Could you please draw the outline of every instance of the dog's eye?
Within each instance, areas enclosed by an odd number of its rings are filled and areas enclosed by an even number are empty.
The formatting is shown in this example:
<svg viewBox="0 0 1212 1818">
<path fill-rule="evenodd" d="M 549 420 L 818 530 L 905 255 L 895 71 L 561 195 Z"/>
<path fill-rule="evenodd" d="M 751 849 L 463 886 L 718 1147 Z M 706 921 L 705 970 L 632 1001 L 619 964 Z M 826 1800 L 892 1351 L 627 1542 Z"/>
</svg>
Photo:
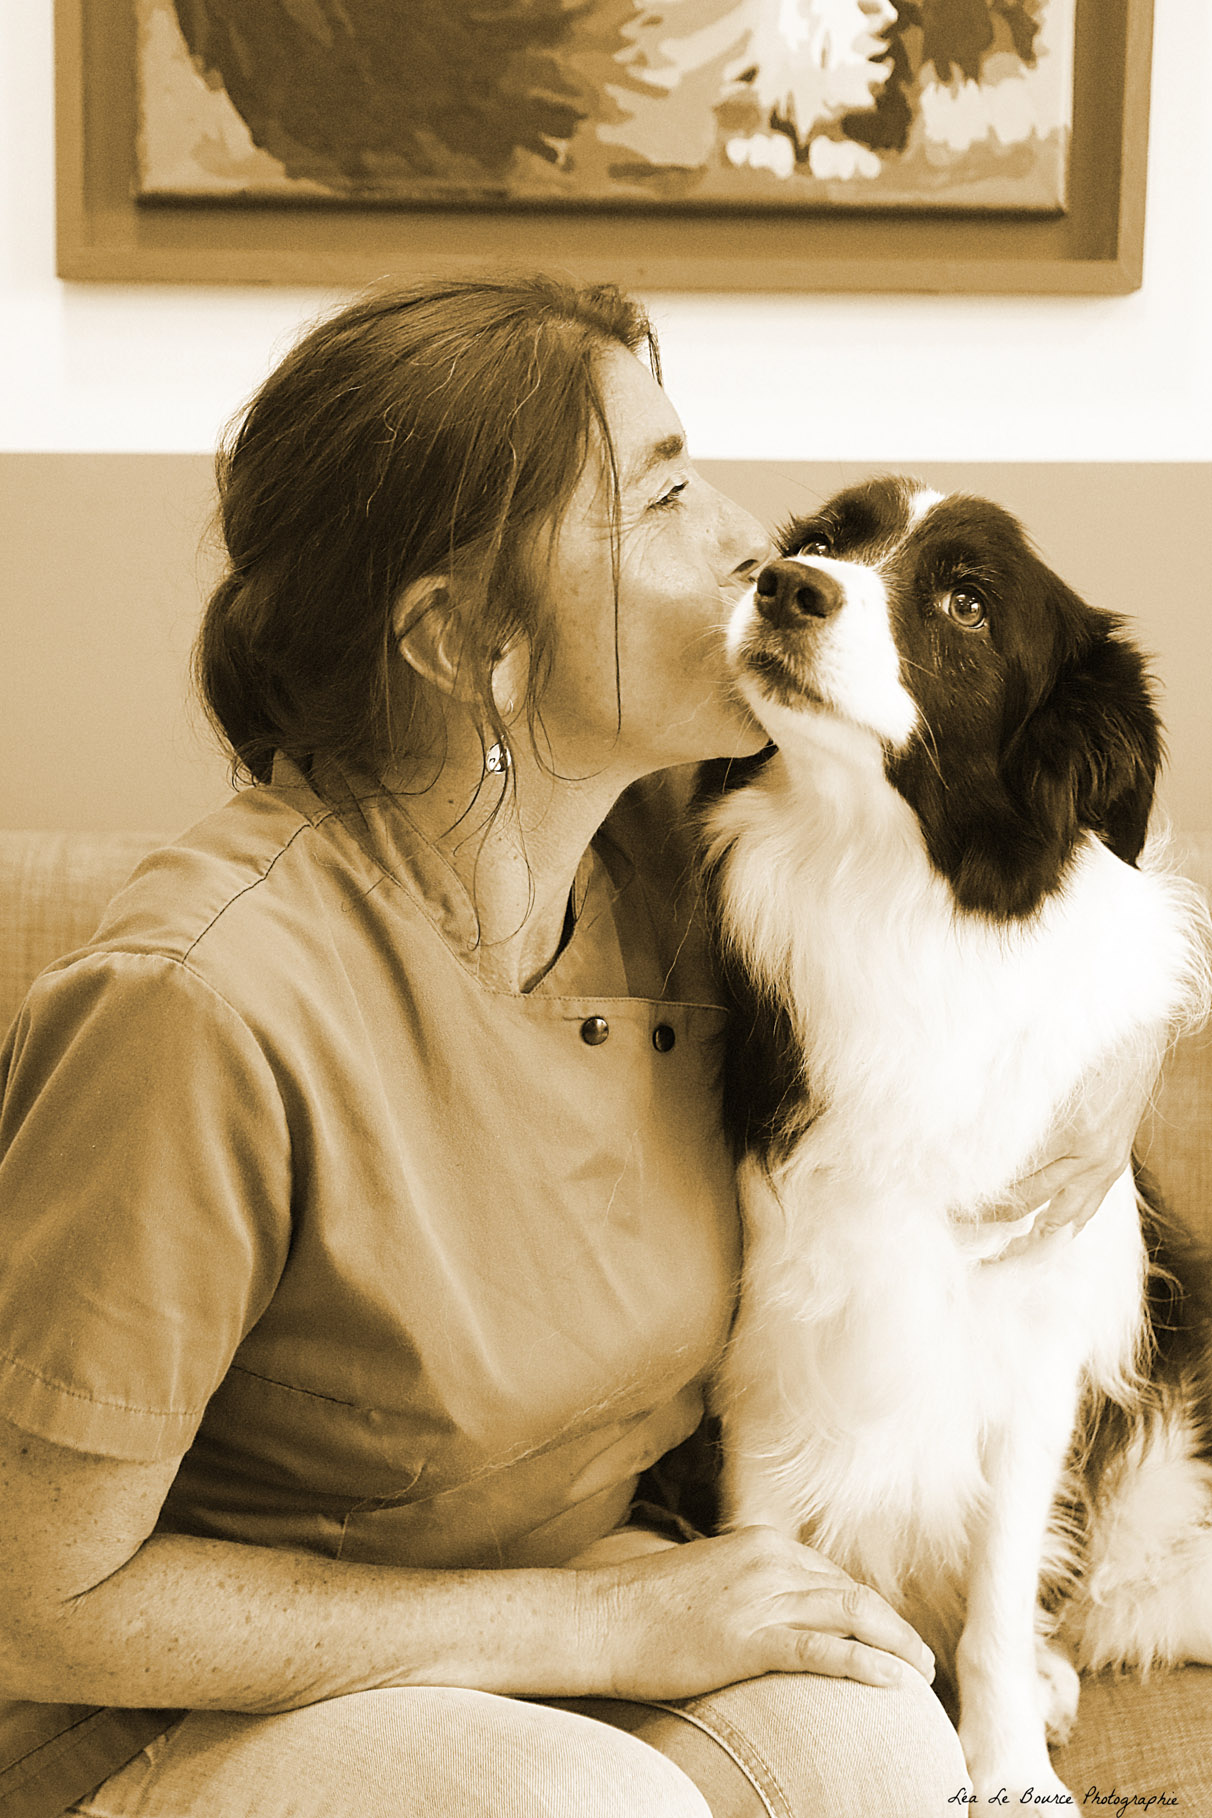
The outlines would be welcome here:
<svg viewBox="0 0 1212 1818">
<path fill-rule="evenodd" d="M 969 587 L 957 587 L 944 594 L 940 603 L 942 608 L 955 623 L 966 630 L 977 630 L 983 628 L 987 621 L 987 608 L 984 599 Z"/>
<path fill-rule="evenodd" d="M 814 533 L 799 545 L 797 553 L 802 556 L 817 556 L 828 557 L 831 552 L 831 541 L 825 533 Z"/>
</svg>

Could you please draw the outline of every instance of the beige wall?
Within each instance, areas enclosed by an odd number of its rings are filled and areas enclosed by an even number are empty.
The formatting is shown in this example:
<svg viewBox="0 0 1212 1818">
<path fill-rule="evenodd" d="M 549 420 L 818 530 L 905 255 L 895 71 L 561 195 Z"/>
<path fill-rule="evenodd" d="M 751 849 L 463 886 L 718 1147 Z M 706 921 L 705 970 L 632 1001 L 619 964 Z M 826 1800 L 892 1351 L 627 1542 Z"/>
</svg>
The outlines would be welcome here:
<svg viewBox="0 0 1212 1818">
<path fill-rule="evenodd" d="M 201 455 L 0 454 L 0 826 L 177 831 L 225 798 L 226 764 L 188 701 L 188 653 L 211 562 L 200 548 L 211 505 L 211 462 Z M 1154 653 L 1164 696 L 1172 760 L 1164 800 L 1180 831 L 1212 830 L 1212 716 L 1207 708 L 1212 669 L 1212 609 L 1207 578 L 1206 527 L 1212 519 L 1212 464 L 922 464 L 908 468 L 936 485 L 988 492 L 1024 518 L 1044 554 L 1088 599 L 1131 617 L 1139 640 Z M 703 471 L 771 525 L 870 468 L 870 464 L 702 463 Z"/>
<path fill-rule="evenodd" d="M 0 826 L 178 831 L 225 798 L 224 762 L 188 701 L 188 657 L 206 573 L 199 547 L 211 505 L 211 463 L 203 456 L 0 454 Z"/>
</svg>

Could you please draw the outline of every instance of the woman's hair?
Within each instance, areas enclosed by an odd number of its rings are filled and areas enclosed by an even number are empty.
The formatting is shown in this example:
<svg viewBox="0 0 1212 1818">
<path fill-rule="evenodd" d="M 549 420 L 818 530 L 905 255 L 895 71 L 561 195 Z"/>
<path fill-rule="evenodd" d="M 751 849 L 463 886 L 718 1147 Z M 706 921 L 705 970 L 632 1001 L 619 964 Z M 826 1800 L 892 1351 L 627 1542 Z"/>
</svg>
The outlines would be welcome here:
<svg viewBox="0 0 1212 1818">
<path fill-rule="evenodd" d="M 420 693 L 398 679 L 392 696 L 393 610 L 403 588 L 427 575 L 453 574 L 480 609 L 469 615 L 461 657 L 487 745 L 506 734 L 491 688 L 493 664 L 514 640 L 524 636 L 529 654 L 526 711 L 532 739 L 556 636 L 553 609 L 528 571 L 526 552 L 540 527 L 554 528 L 589 454 L 595 424 L 603 447 L 617 532 L 617 469 L 599 384 L 596 357 L 610 344 L 647 353 L 659 378 L 656 343 L 643 309 L 613 286 L 580 287 L 546 276 L 424 283 L 372 293 L 311 330 L 276 369 L 230 430 L 218 458 L 219 520 L 231 566 L 208 602 L 195 653 L 195 673 L 205 707 L 234 754 L 235 773 L 267 781 L 276 750 L 305 766 L 319 756 L 379 768 L 407 744 Z"/>
</svg>

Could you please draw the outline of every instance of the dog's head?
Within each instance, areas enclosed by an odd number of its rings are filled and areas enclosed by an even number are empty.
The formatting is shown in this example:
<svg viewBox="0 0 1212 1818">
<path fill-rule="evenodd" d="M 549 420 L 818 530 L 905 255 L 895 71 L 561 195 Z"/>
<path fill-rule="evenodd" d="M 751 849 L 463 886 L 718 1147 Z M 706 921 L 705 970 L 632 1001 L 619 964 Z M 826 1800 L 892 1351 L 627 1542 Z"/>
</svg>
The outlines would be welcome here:
<svg viewBox="0 0 1212 1818">
<path fill-rule="evenodd" d="M 1017 521 L 993 503 L 964 495 L 943 496 L 903 479 L 883 478 L 843 491 L 812 518 L 793 520 L 780 537 L 782 556 L 766 565 L 732 623 L 729 645 L 742 685 L 756 713 L 791 762 L 805 761 L 841 726 L 859 729 L 856 748 L 877 743 L 886 779 L 915 812 L 932 862 L 964 908 L 1001 920 L 1030 915 L 1059 884 L 1084 829 L 1092 831 L 1120 858 L 1132 864 L 1143 845 L 1161 753 L 1160 731 L 1144 664 L 1113 615 L 1087 605 L 1040 561 Z"/>
</svg>

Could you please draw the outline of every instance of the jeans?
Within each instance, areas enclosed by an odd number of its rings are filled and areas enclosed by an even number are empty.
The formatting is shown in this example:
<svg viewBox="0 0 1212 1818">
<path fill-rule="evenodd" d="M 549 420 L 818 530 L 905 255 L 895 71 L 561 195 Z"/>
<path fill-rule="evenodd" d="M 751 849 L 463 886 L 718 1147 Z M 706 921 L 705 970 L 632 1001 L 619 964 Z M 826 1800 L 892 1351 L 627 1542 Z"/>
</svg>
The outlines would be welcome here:
<svg viewBox="0 0 1212 1818">
<path fill-rule="evenodd" d="M 966 1775 L 955 1733 L 925 1681 L 887 1690 L 808 1674 L 768 1676 L 675 1705 L 640 1704 L 614 1700 L 529 1701 L 455 1688 L 410 1687 L 363 1692 L 269 1717 L 198 1711 L 184 1718 L 72 1810 L 83 1818 L 836 1818 L 858 1812 L 886 1818 L 943 1818 Z"/>
</svg>

